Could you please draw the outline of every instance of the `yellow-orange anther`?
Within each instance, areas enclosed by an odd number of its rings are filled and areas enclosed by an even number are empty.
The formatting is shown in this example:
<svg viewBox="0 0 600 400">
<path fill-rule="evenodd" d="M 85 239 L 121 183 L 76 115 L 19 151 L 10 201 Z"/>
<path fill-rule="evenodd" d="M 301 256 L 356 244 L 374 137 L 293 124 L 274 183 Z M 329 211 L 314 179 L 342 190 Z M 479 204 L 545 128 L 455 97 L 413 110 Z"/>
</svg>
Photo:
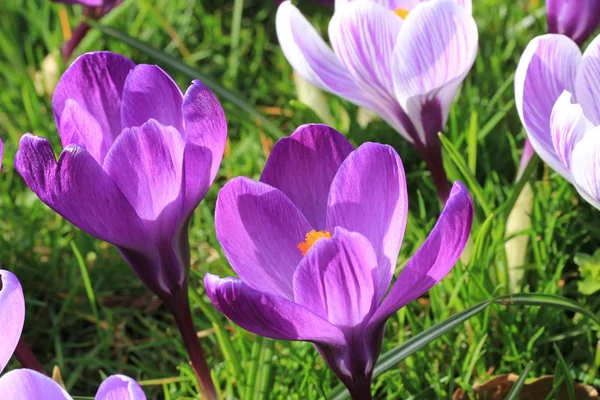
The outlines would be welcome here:
<svg viewBox="0 0 600 400">
<path fill-rule="evenodd" d="M 401 18 L 405 20 L 409 13 L 409 10 L 404 8 L 398 8 L 393 12 Z"/>
<path fill-rule="evenodd" d="M 312 230 L 305 235 L 305 241 L 297 245 L 303 256 L 307 254 L 307 253 L 318 240 L 323 239 L 328 239 L 332 237 L 330 231 L 320 231 Z"/>
</svg>

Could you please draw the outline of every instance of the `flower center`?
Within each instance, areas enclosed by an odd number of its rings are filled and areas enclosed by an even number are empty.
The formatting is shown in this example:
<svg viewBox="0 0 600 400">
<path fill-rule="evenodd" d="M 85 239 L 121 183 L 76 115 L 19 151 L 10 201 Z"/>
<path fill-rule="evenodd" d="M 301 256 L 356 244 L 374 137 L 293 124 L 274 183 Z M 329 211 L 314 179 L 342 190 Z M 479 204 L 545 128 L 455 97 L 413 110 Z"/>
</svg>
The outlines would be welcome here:
<svg viewBox="0 0 600 400">
<path fill-rule="evenodd" d="M 393 12 L 397 15 L 404 20 L 408 16 L 409 12 L 409 10 L 404 8 L 398 8 Z"/>
<path fill-rule="evenodd" d="M 332 237 L 330 232 L 325 230 L 321 231 L 312 230 L 305 235 L 305 241 L 300 243 L 297 247 L 301 252 L 304 257 L 309 250 L 313 247 L 316 242 L 321 239 L 328 239 Z"/>
</svg>

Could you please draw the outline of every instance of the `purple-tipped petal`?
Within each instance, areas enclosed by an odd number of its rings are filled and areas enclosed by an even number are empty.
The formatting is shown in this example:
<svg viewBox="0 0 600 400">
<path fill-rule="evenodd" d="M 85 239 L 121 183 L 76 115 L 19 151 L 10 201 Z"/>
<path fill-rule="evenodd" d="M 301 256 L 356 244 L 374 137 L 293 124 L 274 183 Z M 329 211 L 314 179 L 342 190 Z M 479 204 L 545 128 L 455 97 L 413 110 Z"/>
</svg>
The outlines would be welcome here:
<svg viewBox="0 0 600 400">
<path fill-rule="evenodd" d="M 232 278 L 226 278 L 222 279 L 214 275 L 206 274 L 204 281 L 207 293 L 214 305 L 226 316 L 235 323 L 245 329 L 258 335 L 280 340 L 294 340 L 309 341 L 337 346 L 341 346 L 346 342 L 341 330 L 324 319 L 300 305 L 281 297 L 271 294 L 260 292 L 251 288 L 238 279 Z"/>
<path fill-rule="evenodd" d="M 136 213 L 119 188 L 86 150 L 76 145 L 71 145 L 64 149 L 57 163 L 50 144 L 46 139 L 26 134 L 21 139 L 18 151 L 15 158 L 15 166 L 33 192 L 45 203 L 62 216 L 81 229 L 98 238 L 119 246 L 135 249 L 143 249 L 150 238 Z"/>
<path fill-rule="evenodd" d="M 89 154 L 101 165 L 105 156 L 113 142 L 112 138 L 103 136 L 102 130 L 97 120 L 74 100 L 67 98 L 58 129 L 60 133 L 63 147 L 66 147 L 71 144 L 76 144 L 86 149 Z"/>
<path fill-rule="evenodd" d="M 112 143 L 121 132 L 121 106 L 122 94 L 126 79 L 129 73 L 136 65 L 127 58 L 118 54 L 103 51 L 84 54 L 75 60 L 62 76 L 55 90 L 52 103 L 56 124 L 59 129 L 63 123 L 62 116 L 68 98 L 76 101 L 79 105 L 96 119 L 100 126 L 103 137 L 96 138 L 107 143 Z M 62 138 L 63 133 L 58 131 Z"/>
<path fill-rule="evenodd" d="M 575 83 L 575 95 L 578 103 L 582 106 L 586 116 L 590 121 L 596 125 L 600 125 L 600 34 L 592 42 L 585 51 L 577 72 Z M 596 0 L 595 3 L 600 11 L 600 4 Z"/>
<path fill-rule="evenodd" d="M 572 154 L 571 169 L 575 186 L 584 199 L 596 208 L 600 210 L 600 127 L 596 127 L 587 133 L 579 143 L 575 147 Z"/>
<path fill-rule="evenodd" d="M 556 155 L 550 132 L 550 119 L 552 110 L 557 100 L 564 90 L 572 91 L 574 86 L 576 73 L 581 59 L 581 52 L 575 43 L 565 36 L 552 34 L 538 37 L 531 41 L 524 52 L 519 63 L 515 76 L 515 103 L 522 122 L 526 130 L 530 141 L 537 154 L 549 165 L 566 179 L 570 180 L 570 173 Z"/>
<path fill-rule="evenodd" d="M 294 276 L 294 290 L 295 302 L 305 307 L 336 326 L 349 327 L 354 327 L 358 325 L 372 313 L 378 302 L 376 297 L 377 281 L 377 258 L 372 246 L 365 237 L 357 233 L 352 233 L 337 227 L 334 236 L 330 239 L 321 239 L 316 242 L 299 265 Z"/>
<path fill-rule="evenodd" d="M 121 128 L 141 126 L 150 119 L 154 119 L 165 126 L 171 126 L 183 133 L 183 117 L 182 112 L 183 96 L 177 85 L 167 73 L 166 74 L 159 66 L 142 64 L 135 67 L 128 75 L 123 90 L 121 112 Z"/>
<path fill-rule="evenodd" d="M 25 303 L 22 288 L 19 281 L 15 275 L 8 271 L 0 269 L 0 374 L 6 366 L 18 344 L 23 327 L 25 316 Z"/>
<path fill-rule="evenodd" d="M 331 184 L 334 177 L 343 161 L 354 149 L 348 140 L 336 130 L 325 125 L 317 124 L 299 126 L 291 136 L 279 140 L 274 146 L 261 175 L 261 181 L 278 189 L 288 197 L 304 215 L 313 228 L 320 230 L 325 229 L 325 225 L 327 209 L 327 201 Z"/>
<path fill-rule="evenodd" d="M 467 242 L 472 224 L 473 214 L 473 203 L 470 195 L 462 183 L 456 181 L 449 198 L 437 222 L 429 236 L 407 264 L 373 317 L 370 323 L 375 327 L 384 321 L 411 301 L 422 295 L 444 278 L 458 260 Z"/>
<path fill-rule="evenodd" d="M 581 139 L 593 126 L 586 118 L 580 105 L 571 103 L 571 93 L 565 91 L 558 99 L 552 111 L 550 122 L 550 126 L 553 144 L 557 156 L 567 169 L 570 169 L 571 161 L 571 154 L 575 146 Z"/>
<path fill-rule="evenodd" d="M 140 385 L 132 378 L 122 375 L 112 375 L 105 379 L 99 387 L 94 399 L 97 400 L 146 400 L 146 397 Z"/>
<path fill-rule="evenodd" d="M 224 112 L 220 103 L 215 95 L 203 84 L 199 81 L 195 80 L 185 93 L 183 104 L 183 115 L 185 127 L 184 130 L 186 141 L 207 148 L 211 153 L 210 178 L 210 185 L 215 178 L 221 163 L 227 138 L 227 124 Z"/>
<path fill-rule="evenodd" d="M 18 400 L 72 400 L 72 398 L 61 386 L 50 378 L 38 372 L 27 369 L 17 369 L 11 371 L 0 377 L 0 392 L 3 399 Z"/>
<path fill-rule="evenodd" d="M 215 213 L 215 226 L 217 237 L 231 266 L 244 283 L 257 290 L 288 298 L 293 299 L 292 279 L 297 266 L 302 259 L 302 254 L 297 245 L 304 242 L 306 234 L 313 228 L 294 204 L 279 190 L 263 183 L 241 177 L 233 179 L 222 188 L 218 196 Z"/>
<path fill-rule="evenodd" d="M 476 24 L 470 13 L 452 1 L 441 0 L 421 4 L 408 15 L 394 50 L 392 65 L 393 82 L 397 100 L 410 117 L 419 133 L 421 142 L 426 143 L 432 140 L 437 140 L 437 135 L 443 128 L 447 120 L 451 106 L 458 88 L 474 63 L 477 51 L 478 33 Z"/>
<path fill-rule="evenodd" d="M 328 203 L 327 226 L 331 232 L 336 225 L 364 235 L 374 247 L 378 260 L 378 273 L 377 296 L 380 300 L 387 291 L 392 278 L 405 229 L 408 211 L 408 205 L 405 176 L 401 160 L 392 147 L 374 143 L 366 143 L 349 155 L 342 165 L 332 184 Z"/>
<path fill-rule="evenodd" d="M 586 41 L 589 37 L 597 28 L 600 24 L 600 8 L 597 0 L 546 0 L 548 27 L 548 32 L 565 35 L 571 38 L 579 45 Z"/>
</svg>

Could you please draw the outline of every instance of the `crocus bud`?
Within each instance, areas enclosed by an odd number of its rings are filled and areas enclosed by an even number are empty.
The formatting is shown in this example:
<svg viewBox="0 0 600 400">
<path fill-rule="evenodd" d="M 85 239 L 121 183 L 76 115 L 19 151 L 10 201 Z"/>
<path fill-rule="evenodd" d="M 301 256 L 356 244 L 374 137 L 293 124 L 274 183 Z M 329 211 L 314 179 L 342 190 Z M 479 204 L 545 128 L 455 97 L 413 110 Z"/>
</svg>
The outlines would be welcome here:
<svg viewBox="0 0 600 400">
<path fill-rule="evenodd" d="M 555 33 L 565 35 L 569 37 L 579 45 L 586 41 L 600 25 L 600 2 L 597 0 L 546 0 L 547 11 L 548 33 Z"/>
</svg>

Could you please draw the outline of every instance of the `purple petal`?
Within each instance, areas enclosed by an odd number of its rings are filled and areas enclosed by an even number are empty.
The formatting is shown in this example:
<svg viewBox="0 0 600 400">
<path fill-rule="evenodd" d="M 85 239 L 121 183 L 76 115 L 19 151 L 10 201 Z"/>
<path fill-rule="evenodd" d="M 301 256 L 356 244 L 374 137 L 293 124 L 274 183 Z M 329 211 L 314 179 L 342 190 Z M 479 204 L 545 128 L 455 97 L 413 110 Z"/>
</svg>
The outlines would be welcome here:
<svg viewBox="0 0 600 400">
<path fill-rule="evenodd" d="M 299 265 L 294 276 L 294 291 L 295 301 L 336 326 L 351 327 L 357 326 L 372 313 L 378 302 L 376 297 L 377 259 L 372 246 L 365 237 L 357 233 L 352 233 L 337 227 L 334 236 L 330 239 L 321 239 L 316 242 Z"/>
<path fill-rule="evenodd" d="M 23 327 L 25 316 L 25 303 L 22 288 L 19 281 L 15 275 L 8 271 L 0 269 L 0 368 L 0 374 L 6 366 L 18 344 Z"/>
<path fill-rule="evenodd" d="M 526 130 L 530 141 L 537 154 L 556 171 L 564 177 L 570 180 L 570 173 L 558 158 L 555 152 L 550 131 L 550 116 L 555 103 L 564 90 L 573 91 L 576 72 L 581 59 L 581 52 L 575 43 L 567 37 L 560 35 L 545 35 L 536 38 L 531 41 L 524 52 L 519 63 L 515 76 L 515 102 L 522 122 Z"/>
<path fill-rule="evenodd" d="M 20 400 L 72 400 L 71 396 L 57 383 L 50 378 L 38 372 L 27 369 L 15 369 L 0 377 L 0 391 L 3 399 Z"/>
<path fill-rule="evenodd" d="M 45 203 L 62 216 L 81 229 L 96 237 L 119 246 L 135 249 L 144 249 L 149 237 L 141 221 L 123 194 L 107 174 L 86 150 L 76 145 L 71 145 L 64 149 L 57 163 L 50 144 L 46 139 L 26 134 L 21 139 L 19 149 L 15 158 L 15 166 L 33 192 Z"/>
<path fill-rule="evenodd" d="M 278 141 L 273 148 L 261 176 L 261 181 L 281 190 L 296 206 L 304 215 L 313 228 L 320 230 L 325 229 L 327 202 L 332 181 L 344 159 L 355 149 L 345 137 L 337 131 L 325 125 L 317 124 L 299 126 L 291 136 Z"/>
<path fill-rule="evenodd" d="M 573 175 L 574 184 L 582 197 L 596 208 L 600 210 L 600 127 L 596 127 L 587 133 L 579 143 L 575 147 L 572 154 L 571 171 Z"/>
<path fill-rule="evenodd" d="M 600 125 L 600 36 L 597 36 L 588 47 L 583 55 L 577 74 L 575 82 L 575 94 L 577 101 L 582 107 L 587 118 L 596 125 Z M 596 3 L 599 11 L 600 9 L 600 3 Z"/>
<path fill-rule="evenodd" d="M 408 205 L 405 176 L 401 160 L 392 147 L 373 143 L 366 143 L 349 155 L 342 165 L 332 184 L 328 202 L 327 227 L 330 232 L 337 226 L 364 235 L 374 247 L 378 261 L 377 298 L 381 299 L 386 292 L 391 281 L 396 264 L 406 225 Z"/>
<path fill-rule="evenodd" d="M 149 120 L 154 119 L 163 125 L 173 127 L 183 133 L 183 117 L 182 112 L 183 96 L 177 85 L 168 74 L 159 67 L 154 65 L 141 65 L 136 66 L 129 74 L 124 85 L 121 112 L 121 124 L 122 128 L 141 126 Z"/>
<path fill-rule="evenodd" d="M 99 387 L 94 400 L 146 400 L 146 397 L 140 385 L 132 378 L 122 375 L 112 375 L 105 379 Z"/>
<path fill-rule="evenodd" d="M 221 163 L 227 138 L 227 124 L 223 109 L 216 96 L 204 85 L 200 81 L 195 80 L 185 93 L 183 105 L 183 115 L 185 127 L 185 132 L 186 141 L 209 149 L 211 153 L 210 176 L 210 183 L 214 180 Z"/>
<path fill-rule="evenodd" d="M 595 31 L 600 24 L 600 8 L 597 0 L 546 0 L 548 27 L 548 32 L 566 35 L 580 45 Z"/>
<path fill-rule="evenodd" d="M 232 278 L 222 278 L 207 273 L 204 280 L 207 294 L 217 309 L 239 326 L 255 334 L 279 340 L 298 340 L 329 344 L 334 346 L 345 344 L 345 339 L 341 330 L 327 321 L 300 305 L 281 297 L 271 294 L 260 292 L 251 288 L 238 279 Z"/>
<path fill-rule="evenodd" d="M 551 115 L 550 124 L 552 138 L 555 151 L 558 158 L 568 170 L 570 169 L 571 161 L 571 154 L 575 146 L 581 139 L 593 126 L 584 115 L 580 105 L 571 103 L 571 94 L 566 91 L 558 98 Z"/>
<path fill-rule="evenodd" d="M 103 136 L 96 139 L 111 144 L 121 132 L 121 100 L 126 78 L 135 65 L 131 60 L 118 54 L 103 51 L 84 54 L 75 60 L 62 76 L 55 90 L 52 103 L 56 124 L 59 128 L 63 125 L 62 116 L 68 99 L 74 100 L 98 122 Z M 62 138 L 63 133 L 58 131 Z"/>
<path fill-rule="evenodd" d="M 266 184 L 241 177 L 233 179 L 220 190 L 215 210 L 215 226 L 217 237 L 229 262 L 244 283 L 254 289 L 293 300 L 293 276 L 297 266 L 302 259 L 302 253 L 296 246 L 304 241 L 306 234 L 312 229 L 305 217 L 282 192 Z"/>
<path fill-rule="evenodd" d="M 409 116 L 418 130 L 421 142 L 427 143 L 443 129 L 448 117 L 450 109 L 458 88 L 474 63 L 477 51 L 478 37 L 477 27 L 471 15 L 453 1 L 437 1 L 422 4 L 408 15 L 394 50 L 392 65 L 393 81 L 396 96 L 401 106 Z M 436 119 L 435 123 L 431 124 L 430 119 Z"/>
<path fill-rule="evenodd" d="M 57 3 L 75 4 L 79 4 L 85 6 L 91 7 L 95 7 L 102 6 L 105 0 L 50 0 Z"/>
<path fill-rule="evenodd" d="M 103 163 L 105 156 L 113 142 L 113 138 L 103 136 L 102 130 L 99 124 L 95 118 L 78 104 L 75 100 L 67 98 L 58 129 L 61 135 L 61 141 L 64 148 L 71 144 L 76 144 L 86 149 L 91 156 L 100 164 Z"/>
<path fill-rule="evenodd" d="M 465 187 L 457 180 L 452 190 L 449 198 L 434 228 L 423 244 L 410 260 L 392 287 L 389 293 L 371 320 L 370 325 L 376 327 L 400 309 L 429 290 L 447 274 L 458 260 L 466 244 L 471 228 L 473 216 L 473 205 L 471 197 Z"/>
</svg>

